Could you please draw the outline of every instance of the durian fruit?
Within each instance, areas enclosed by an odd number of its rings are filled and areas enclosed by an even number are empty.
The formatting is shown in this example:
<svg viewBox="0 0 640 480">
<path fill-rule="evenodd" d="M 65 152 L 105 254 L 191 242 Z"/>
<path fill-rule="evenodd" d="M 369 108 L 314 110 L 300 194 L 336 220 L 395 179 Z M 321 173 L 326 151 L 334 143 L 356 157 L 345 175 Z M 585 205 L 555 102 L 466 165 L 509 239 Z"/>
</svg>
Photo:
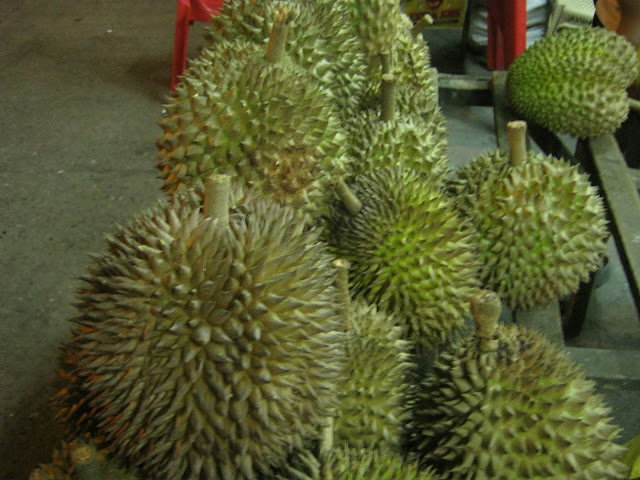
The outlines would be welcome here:
<svg viewBox="0 0 640 480">
<path fill-rule="evenodd" d="M 382 76 L 381 96 L 378 108 L 371 108 L 354 116 L 345 127 L 349 140 L 348 154 L 353 160 L 349 165 L 349 175 L 355 175 L 379 168 L 399 165 L 403 167 L 413 169 L 432 180 L 435 185 L 440 185 L 448 170 L 447 151 L 448 144 L 444 119 L 438 109 L 432 109 L 430 114 L 425 110 L 422 117 L 417 111 L 412 112 L 409 106 L 404 103 L 398 104 L 396 80 L 389 68 L 385 66 L 386 71 Z"/>
<path fill-rule="evenodd" d="M 290 207 L 284 207 L 266 198 L 246 200 L 229 209 L 228 177 L 213 176 L 203 198 L 190 190 L 159 201 L 157 205 L 108 238 L 108 250 L 90 266 L 79 294 L 77 325 L 63 355 L 63 376 L 68 384 L 60 394 L 64 407 L 59 414 L 80 432 L 97 432 L 111 452 L 152 477 L 170 480 L 198 478 L 233 480 L 254 478 L 283 461 L 289 449 L 299 447 L 307 436 L 312 436 L 336 406 L 336 386 L 344 366 L 342 306 L 335 282 L 336 271 L 318 230 L 304 228 Z"/>
<path fill-rule="evenodd" d="M 390 52 L 389 62 L 390 72 L 396 79 L 398 84 L 405 86 L 409 94 L 408 103 L 398 99 L 399 105 L 410 105 L 411 110 L 415 111 L 419 108 L 428 113 L 438 109 L 438 98 L 437 71 L 431 67 L 431 59 L 428 47 L 421 35 L 416 37 L 412 32 L 413 25 L 407 16 L 402 14 L 399 19 L 396 36 Z M 369 56 L 369 71 L 366 77 L 362 104 L 364 108 L 379 100 L 381 93 L 381 85 L 379 80 L 384 68 L 382 60 L 379 56 Z M 427 100 L 415 102 L 420 97 Z"/>
<path fill-rule="evenodd" d="M 431 373 L 421 382 L 413 403 L 414 417 L 411 424 L 413 448 L 421 460 L 436 469 L 438 478 L 453 480 L 509 480 L 520 479 L 609 480 L 624 479 L 627 468 L 619 460 L 625 449 L 613 443 L 620 429 L 610 422 L 609 411 L 600 395 L 594 394 L 595 385 L 559 348 L 547 342 L 542 335 L 518 326 L 497 324 L 501 309 L 499 297 L 493 292 L 481 291 L 473 298 L 471 308 L 477 327 L 475 334 L 469 334 L 440 354 Z"/>
<path fill-rule="evenodd" d="M 398 322 L 409 329 L 409 338 L 416 343 L 418 348 L 431 348 L 445 341 L 449 335 L 463 325 L 463 317 L 468 309 L 469 298 L 478 285 L 479 261 L 476 238 L 469 222 L 460 217 L 450 201 L 424 177 L 414 171 L 390 166 L 356 176 L 352 183 L 338 182 L 338 190 L 342 201 L 334 204 L 327 219 L 327 240 L 335 255 L 352 263 L 349 275 L 352 295 L 360 295 L 383 311 L 395 313 Z"/>
<path fill-rule="evenodd" d="M 30 474 L 29 480 L 84 480 L 88 479 L 95 480 L 143 480 L 138 472 L 124 468 L 111 458 L 105 449 L 99 449 L 92 439 L 77 438 L 68 443 L 63 441 L 62 450 L 54 452 L 51 463 L 42 465 Z"/>
<path fill-rule="evenodd" d="M 384 480 L 429 480 L 437 478 L 430 469 L 420 469 L 416 460 L 412 459 L 405 460 L 398 454 L 379 450 L 348 448 L 336 448 L 327 453 L 318 456 L 309 450 L 299 453 L 292 461 L 284 473 L 278 476 L 277 480 Z"/>
<path fill-rule="evenodd" d="M 507 82 L 509 101 L 516 112 L 527 120 L 537 123 L 553 131 L 581 137 L 597 136 L 615 131 L 626 118 L 629 110 L 629 101 L 626 90 L 638 74 L 638 60 L 633 47 L 624 37 L 602 28 L 583 27 L 566 29 L 544 37 L 525 50 L 509 67 Z"/>
<path fill-rule="evenodd" d="M 383 54 L 390 55 L 394 45 L 398 39 L 404 26 L 403 21 L 404 16 L 400 3 L 396 0 L 340 0 L 346 5 L 353 27 L 362 41 L 369 58 L 369 62 L 378 60 L 379 56 Z"/>
<path fill-rule="evenodd" d="M 471 220 L 479 234 L 483 269 L 481 277 L 485 287 L 495 291 L 510 308 L 526 310 L 547 305 L 577 290 L 581 281 L 587 281 L 590 273 L 598 269 L 602 262 L 608 232 L 604 206 L 596 188 L 589 183 L 588 176 L 566 161 L 526 151 L 526 122 L 511 122 L 509 126 L 512 149 L 510 154 L 498 152 L 481 155 L 457 171 L 457 176 L 449 185 L 461 214 Z"/>
<path fill-rule="evenodd" d="M 395 324 L 392 316 L 379 312 L 375 306 L 368 305 L 361 297 L 351 301 L 348 286 L 348 262 L 338 271 L 338 285 L 344 292 L 346 311 L 345 317 L 346 327 L 345 344 L 346 360 L 343 379 L 338 388 L 338 405 L 333 424 L 333 444 L 355 448 L 379 448 L 397 452 L 400 448 L 408 413 L 406 406 L 410 384 L 410 376 L 413 366 L 410 343 L 405 338 L 404 328 Z"/>
<path fill-rule="evenodd" d="M 334 108 L 324 89 L 315 84 L 305 71 L 288 60 L 283 51 L 293 13 L 284 10 L 278 18 L 268 45 L 258 50 L 248 48 L 246 54 L 238 53 L 220 61 L 197 61 L 188 69 L 166 107 L 167 116 L 159 122 L 165 133 L 158 139 L 159 159 L 158 166 L 164 179 L 163 189 L 170 193 L 201 183 L 210 175 L 215 173 L 231 175 L 233 181 L 271 196 L 281 203 L 301 208 L 311 216 L 324 205 L 327 185 L 333 174 L 341 172 L 345 161 L 342 129 Z"/>
<path fill-rule="evenodd" d="M 315 1 L 310 2 L 240 0 L 225 3 L 217 16 L 213 17 L 212 25 L 206 31 L 206 50 L 214 48 L 222 41 L 242 39 L 257 45 L 263 45 L 268 42 L 278 12 L 283 9 L 296 11 L 295 19 L 291 22 L 286 44 L 286 50 L 291 60 L 309 73 L 314 80 L 327 90 L 342 114 L 347 112 L 352 113 L 358 106 L 366 71 L 365 58 L 360 39 L 353 35 L 347 11 L 342 2 Z"/>
</svg>

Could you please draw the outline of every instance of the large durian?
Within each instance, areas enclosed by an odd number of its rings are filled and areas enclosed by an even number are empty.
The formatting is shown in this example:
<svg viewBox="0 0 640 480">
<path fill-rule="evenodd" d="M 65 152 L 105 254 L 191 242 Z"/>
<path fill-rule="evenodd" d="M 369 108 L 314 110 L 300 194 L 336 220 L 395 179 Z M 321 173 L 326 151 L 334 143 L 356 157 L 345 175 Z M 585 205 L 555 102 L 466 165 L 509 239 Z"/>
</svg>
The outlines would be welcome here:
<svg viewBox="0 0 640 480">
<path fill-rule="evenodd" d="M 271 34 L 275 18 L 282 9 L 296 12 L 295 19 L 291 22 L 286 43 L 286 50 L 291 60 L 304 69 L 323 87 L 327 90 L 343 116 L 354 112 L 360 101 L 366 69 L 364 52 L 359 38 L 353 35 L 346 7 L 341 2 L 317 1 L 308 2 L 247 0 L 239 0 L 225 3 L 219 14 L 212 19 L 212 24 L 205 34 L 207 41 L 205 49 L 215 48 L 220 41 L 242 39 L 260 45 L 266 44 Z"/>
<path fill-rule="evenodd" d="M 349 186 L 339 181 L 338 190 L 343 201 L 334 204 L 327 221 L 327 240 L 336 256 L 347 259 L 352 265 L 349 273 L 352 295 L 358 294 L 385 311 L 394 313 L 399 322 L 410 330 L 410 338 L 420 346 L 432 347 L 446 340 L 452 332 L 463 325 L 463 317 L 468 308 L 469 297 L 478 285 L 479 261 L 475 236 L 468 221 L 461 218 L 453 206 L 428 179 L 412 170 L 396 167 L 375 170 L 355 177 Z"/>
<path fill-rule="evenodd" d="M 324 205 L 327 183 L 335 172 L 340 172 L 344 161 L 343 148 L 344 136 L 336 112 L 324 90 L 313 82 L 306 71 L 289 61 L 283 51 L 293 13 L 284 10 L 277 19 L 269 45 L 256 48 L 238 40 L 234 47 L 227 42 L 220 48 L 237 52 L 228 56 L 203 55 L 200 60 L 192 63 L 166 106 L 167 116 L 159 122 L 165 133 L 158 140 L 159 164 L 164 180 L 163 188 L 170 193 L 201 183 L 210 175 L 215 173 L 231 175 L 233 181 L 272 196 L 281 203 L 303 208 L 311 214 Z"/>
<path fill-rule="evenodd" d="M 100 448 L 90 439 L 77 438 L 70 442 L 63 442 L 61 450 L 54 452 L 51 463 L 42 465 L 30 474 L 29 480 L 138 480 L 143 478 L 139 473 L 125 468 L 113 459 L 106 450 Z"/>
<path fill-rule="evenodd" d="M 430 468 L 420 469 L 415 459 L 403 459 L 399 454 L 378 450 L 347 448 L 337 448 L 321 455 L 316 455 L 310 451 L 305 451 L 298 454 L 291 462 L 284 473 L 278 476 L 276 480 L 390 480 L 428 480 L 436 478 Z"/>
<path fill-rule="evenodd" d="M 566 29 L 544 37 L 525 50 L 509 67 L 507 82 L 509 100 L 515 111 L 525 119 L 539 124 L 553 131 L 581 137 L 590 137 L 614 132 L 626 118 L 629 110 L 629 101 L 626 90 L 638 74 L 638 60 L 633 47 L 624 37 L 602 28 L 583 27 Z"/>
<path fill-rule="evenodd" d="M 282 461 L 288 450 L 301 446 L 304 438 L 313 435 L 336 405 L 336 384 L 344 365 L 342 305 L 335 283 L 336 270 L 317 230 L 306 231 L 291 208 L 281 206 L 268 199 L 248 199 L 228 209 L 228 177 L 214 177 L 203 201 L 190 189 L 160 202 L 108 239 L 108 250 L 90 267 L 79 295 L 77 326 L 63 356 L 63 374 L 69 385 L 60 393 L 65 406 L 60 413 L 80 431 L 96 432 L 112 452 L 155 478 L 174 480 L 192 478 L 223 479 L 250 479 Z"/>
<path fill-rule="evenodd" d="M 410 374 L 413 366 L 410 342 L 405 340 L 404 328 L 395 324 L 392 316 L 379 312 L 375 306 L 369 305 L 362 299 L 349 300 L 347 261 L 342 263 L 343 267 L 339 271 L 340 284 L 344 294 L 346 307 L 345 345 L 346 359 L 343 379 L 338 389 L 338 405 L 333 424 L 334 444 L 356 448 L 380 448 L 392 451 L 399 451 L 408 412 L 406 406 L 410 384 Z"/>
<path fill-rule="evenodd" d="M 563 160 L 526 151 L 526 123 L 513 121 L 509 126 L 513 149 L 510 154 L 499 151 L 480 156 L 458 170 L 449 187 L 463 216 L 470 218 L 478 231 L 483 268 L 481 278 L 486 287 L 497 292 L 506 304 L 513 309 L 529 309 L 547 305 L 577 290 L 581 281 L 587 281 L 590 273 L 598 269 L 602 262 L 608 236 L 604 206 L 596 188 L 591 185 L 587 175 L 579 171 L 577 166 Z"/>
<path fill-rule="evenodd" d="M 494 292 L 481 291 L 473 299 L 471 308 L 477 327 L 475 334 L 469 334 L 440 354 L 431 373 L 421 382 L 413 405 L 414 413 L 411 426 L 411 444 L 423 462 L 434 467 L 439 477 L 451 480 L 509 480 L 520 479 L 607 480 L 624 479 L 627 468 L 619 460 L 625 449 L 613 443 L 620 429 L 609 422 L 609 410 L 599 395 L 594 394 L 595 386 L 565 354 L 539 334 L 516 325 L 498 325 L 501 307 L 499 298 Z"/>
<path fill-rule="evenodd" d="M 428 105 L 428 100 L 418 92 L 412 96 L 406 95 L 406 85 L 398 88 L 395 77 L 390 72 L 389 66 L 385 66 L 385 72 L 382 76 L 381 96 L 377 106 L 362 111 L 349 120 L 345 127 L 349 141 L 348 154 L 353 160 L 348 167 L 349 175 L 355 175 L 383 167 L 398 166 L 413 169 L 425 177 L 431 179 L 434 185 L 439 185 L 447 172 L 448 163 L 446 155 L 448 145 L 444 119 L 439 110 Z M 405 95 L 399 95 L 398 89 Z"/>
</svg>

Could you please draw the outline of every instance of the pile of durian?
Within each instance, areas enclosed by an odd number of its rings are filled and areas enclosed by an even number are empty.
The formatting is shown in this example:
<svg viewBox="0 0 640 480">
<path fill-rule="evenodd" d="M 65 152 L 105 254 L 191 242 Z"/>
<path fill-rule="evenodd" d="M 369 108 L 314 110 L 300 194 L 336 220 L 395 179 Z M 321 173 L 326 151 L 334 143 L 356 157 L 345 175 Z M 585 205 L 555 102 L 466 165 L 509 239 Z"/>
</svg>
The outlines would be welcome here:
<svg viewBox="0 0 640 480">
<path fill-rule="evenodd" d="M 541 336 L 518 326 L 497 324 L 502 301 L 512 308 L 536 308 L 570 293 L 599 266 L 607 235 L 603 204 L 587 177 L 566 161 L 526 151 L 524 122 L 511 124 L 512 151 L 488 153 L 456 172 L 449 172 L 445 123 L 437 102 L 437 84 L 427 48 L 395 0 L 232 1 L 214 18 L 201 53 L 190 65 L 168 102 L 157 147 L 165 197 L 107 238 L 107 251 L 94 257 L 80 288 L 72 338 L 63 347 L 61 375 L 65 385 L 56 398 L 71 434 L 52 460 L 34 471 L 30 479 L 296 480 L 363 479 L 624 479 L 623 449 L 614 443 L 619 429 L 610 423 L 609 410 L 581 371 Z M 464 326 L 470 314 L 478 325 L 475 331 Z M 438 358 L 431 369 L 424 364 L 428 354 Z"/>
</svg>

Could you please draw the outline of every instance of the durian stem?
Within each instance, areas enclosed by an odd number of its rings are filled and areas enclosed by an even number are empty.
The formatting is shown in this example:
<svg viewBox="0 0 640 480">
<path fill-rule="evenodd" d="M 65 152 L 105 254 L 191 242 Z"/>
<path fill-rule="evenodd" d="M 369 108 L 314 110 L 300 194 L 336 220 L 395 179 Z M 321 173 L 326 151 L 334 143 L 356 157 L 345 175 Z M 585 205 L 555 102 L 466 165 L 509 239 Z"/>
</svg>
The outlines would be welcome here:
<svg viewBox="0 0 640 480">
<path fill-rule="evenodd" d="M 209 217 L 213 219 L 217 219 L 228 225 L 229 219 L 230 176 L 226 175 L 211 175 L 205 182 L 205 189 L 203 205 L 203 213 L 205 217 Z"/>
<path fill-rule="evenodd" d="M 380 53 L 380 58 L 382 74 L 387 74 L 392 73 L 391 70 L 391 58 L 389 53 L 382 53 L 381 55 Z"/>
<path fill-rule="evenodd" d="M 322 432 L 322 436 L 320 444 L 320 454 L 323 455 L 329 453 L 333 447 L 334 439 L 334 419 L 332 416 L 327 418 L 327 424 L 323 427 Z"/>
<path fill-rule="evenodd" d="M 346 207 L 353 216 L 360 212 L 363 207 L 362 203 L 353 192 L 346 184 L 342 178 L 340 178 L 337 183 L 336 187 L 338 195 L 339 195 Z"/>
<path fill-rule="evenodd" d="M 70 452 L 70 457 L 79 478 L 90 478 L 99 479 L 103 477 L 101 473 L 101 466 L 98 458 L 98 454 L 96 449 L 90 445 L 80 442 L 72 442 Z"/>
<path fill-rule="evenodd" d="M 635 99 L 629 98 L 629 104 L 631 109 L 638 111 L 640 111 L 640 101 Z"/>
<path fill-rule="evenodd" d="M 511 158 L 511 165 L 519 165 L 525 162 L 527 158 L 526 136 L 527 132 L 527 125 L 525 121 L 512 121 L 507 124 L 508 133 Z"/>
<path fill-rule="evenodd" d="M 425 14 L 413 27 L 411 33 L 414 38 L 421 34 L 424 29 L 434 23 L 433 18 L 429 14 Z"/>
<path fill-rule="evenodd" d="M 480 290 L 471 298 L 471 312 L 473 319 L 476 324 L 476 337 L 478 338 L 480 350 L 484 352 L 489 352 L 497 350 L 498 342 L 496 334 L 498 323 L 502 308 L 500 298 L 495 292 L 487 290 Z"/>
<path fill-rule="evenodd" d="M 282 61 L 285 53 L 289 27 L 289 19 L 290 15 L 286 11 L 282 10 L 279 14 L 272 28 L 267 48 L 266 56 L 265 57 L 267 61 L 277 63 Z"/>
<path fill-rule="evenodd" d="M 389 73 L 382 74 L 381 102 L 382 106 L 381 111 L 381 121 L 388 122 L 393 120 L 395 116 L 396 105 L 395 90 L 395 78 L 393 74 Z"/>
<path fill-rule="evenodd" d="M 350 303 L 349 280 L 349 272 L 350 264 L 348 260 L 344 259 L 337 259 L 333 261 L 333 265 L 337 270 L 337 275 L 336 279 L 335 284 L 338 289 L 341 296 L 342 303 L 346 311 L 349 307 Z"/>
</svg>

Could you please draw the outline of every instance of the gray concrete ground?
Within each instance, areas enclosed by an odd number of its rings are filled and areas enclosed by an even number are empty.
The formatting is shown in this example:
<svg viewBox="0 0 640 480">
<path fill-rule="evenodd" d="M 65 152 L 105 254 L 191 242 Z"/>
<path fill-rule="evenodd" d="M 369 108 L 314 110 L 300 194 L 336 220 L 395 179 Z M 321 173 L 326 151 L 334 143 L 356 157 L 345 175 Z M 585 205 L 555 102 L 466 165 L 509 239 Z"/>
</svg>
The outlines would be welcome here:
<svg viewBox="0 0 640 480">
<path fill-rule="evenodd" d="M 25 478 L 38 463 L 47 460 L 63 433 L 55 420 L 49 397 L 57 390 L 55 372 L 60 343 L 68 339 L 78 279 L 89 263 L 88 252 L 101 252 L 105 246 L 103 236 L 161 196 L 155 165 L 155 140 L 161 132 L 157 124 L 170 80 L 175 2 L 167 0 L 99 0 L 88 2 L 65 0 L 3 0 L 0 4 L 0 352 L 0 478 Z M 609 291 L 595 299 L 586 334 L 576 342 L 607 344 L 614 347 L 640 348 L 640 328 L 623 278 L 617 272 L 607 284 Z M 475 154 L 493 147 L 491 119 L 486 109 L 455 108 L 446 109 L 451 135 L 451 157 L 454 162 L 466 161 Z M 449 66 L 460 72 L 458 36 L 452 35 L 448 41 L 434 39 L 433 49 L 445 54 L 434 56 L 451 62 Z M 630 433 L 640 433 L 637 413 L 625 413 L 620 405 L 615 418 Z M 637 390 L 623 397 L 617 390 L 607 396 L 640 410 Z M 191 48 L 201 39 L 202 26 L 194 27 Z"/>
</svg>

